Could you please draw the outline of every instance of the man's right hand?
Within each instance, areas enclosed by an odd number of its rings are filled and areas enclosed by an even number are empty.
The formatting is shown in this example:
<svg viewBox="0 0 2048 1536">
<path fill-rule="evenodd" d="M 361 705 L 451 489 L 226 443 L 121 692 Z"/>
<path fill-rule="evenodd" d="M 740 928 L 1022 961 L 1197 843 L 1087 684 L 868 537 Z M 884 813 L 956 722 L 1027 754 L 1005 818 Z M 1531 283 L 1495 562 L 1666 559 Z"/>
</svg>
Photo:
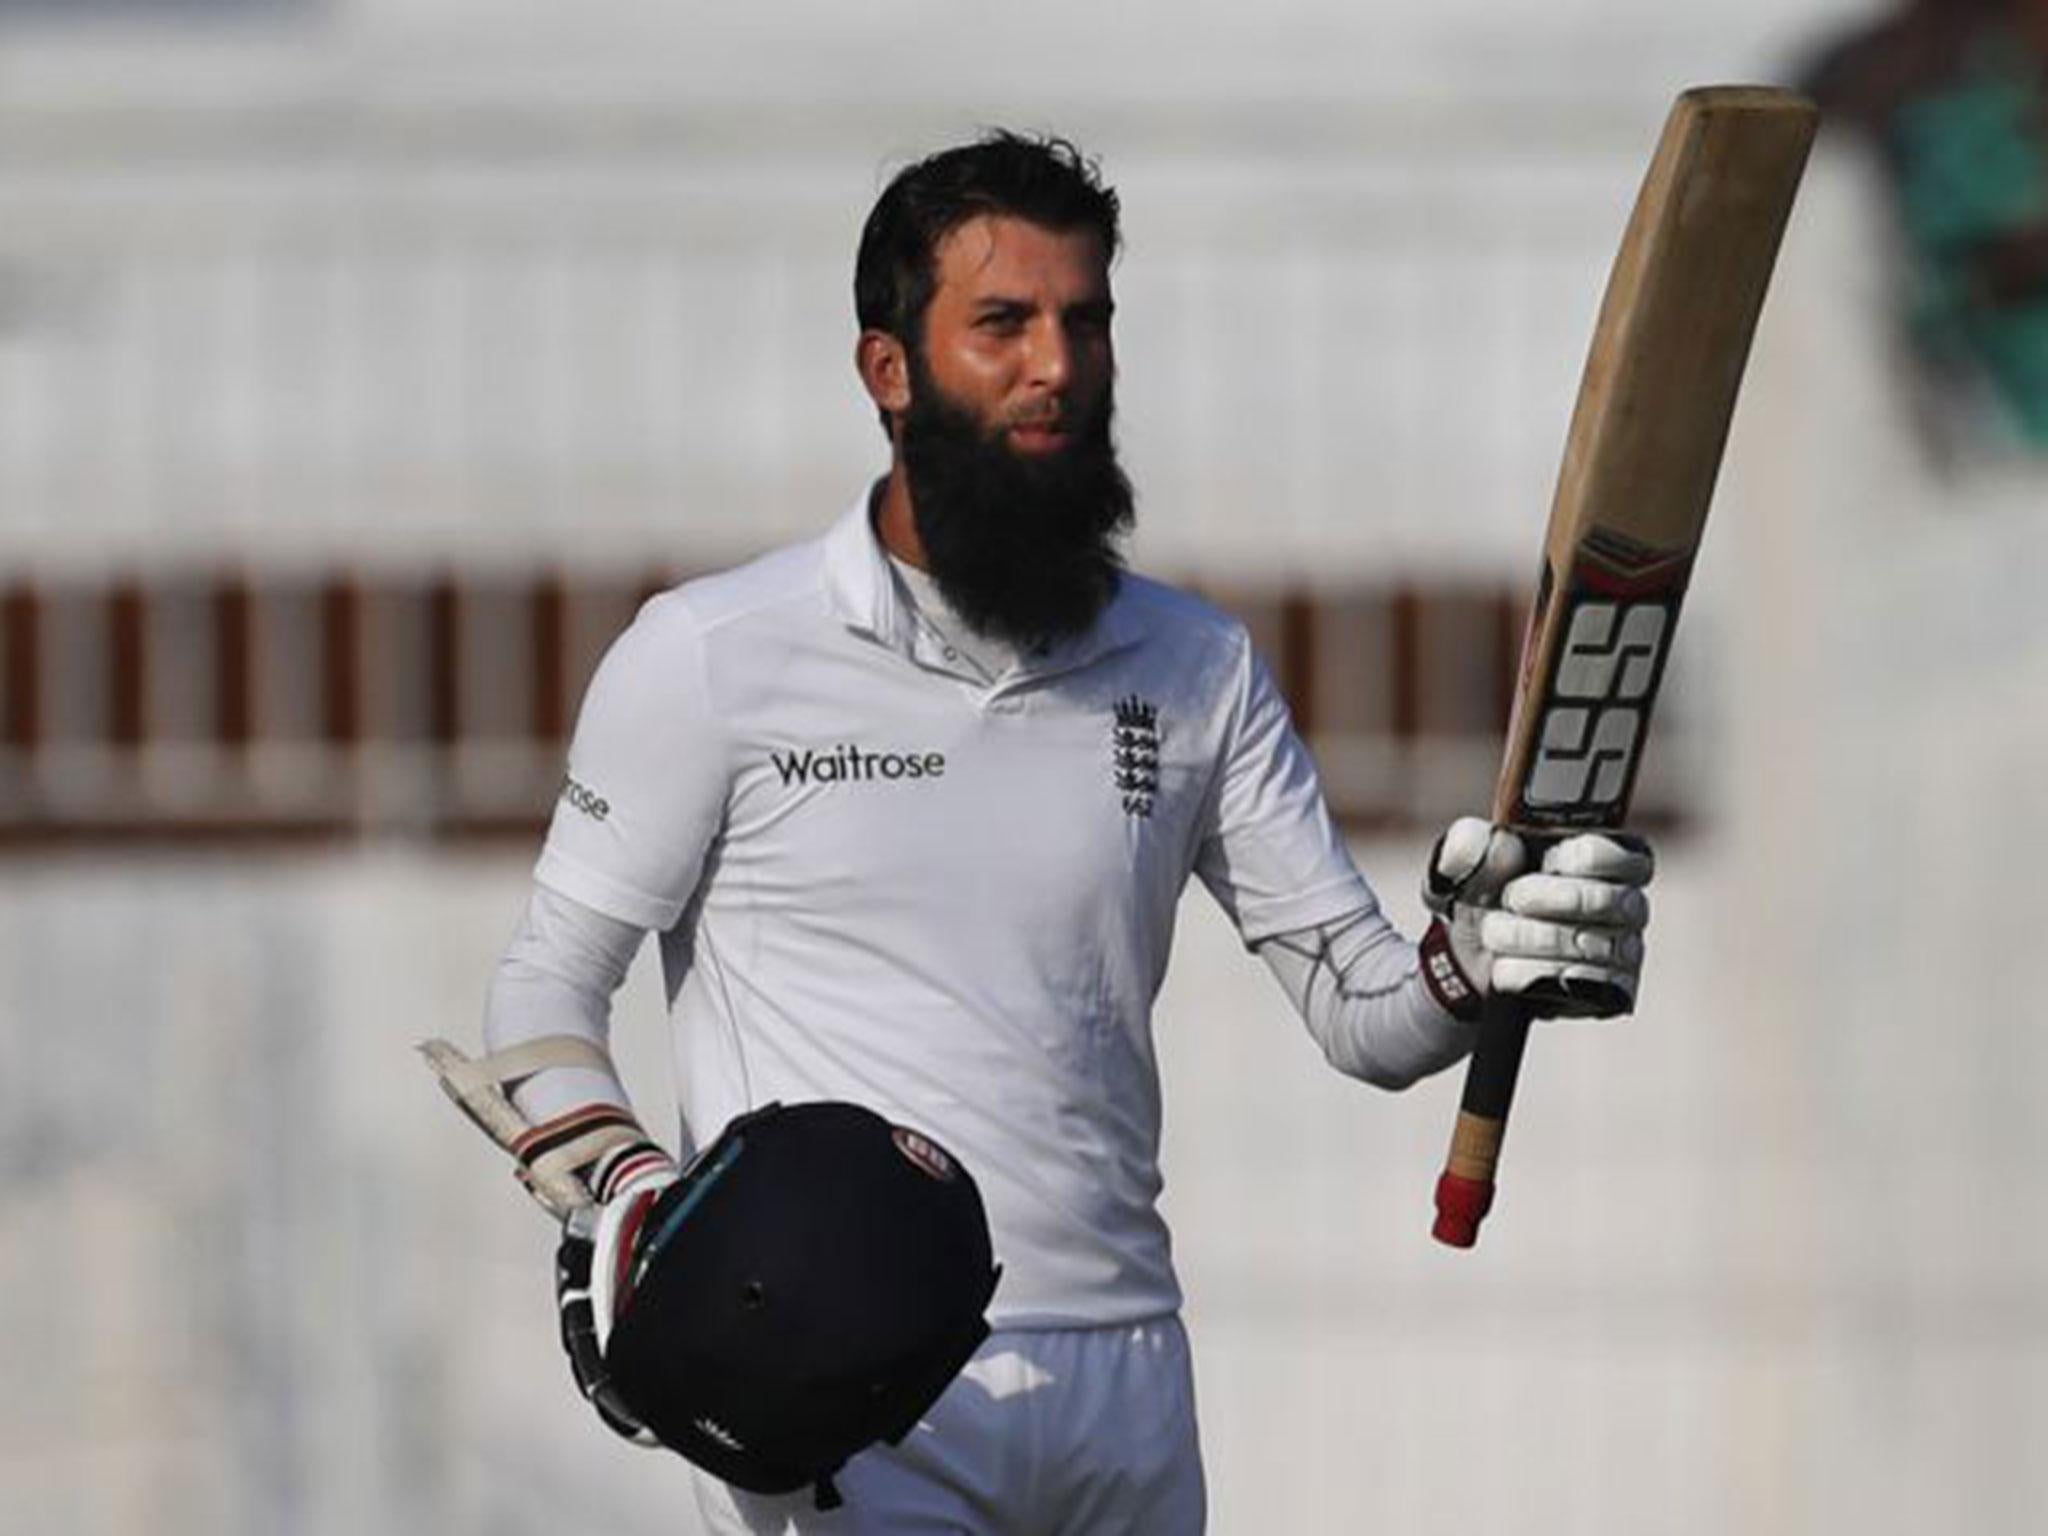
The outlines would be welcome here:
<svg viewBox="0 0 2048 1536">
<path fill-rule="evenodd" d="M 444 1040 L 423 1041 L 420 1050 L 442 1086 L 467 1117 L 517 1163 L 520 1181 L 562 1225 L 555 1266 L 559 1332 L 578 1390 L 613 1430 L 643 1446 L 658 1444 L 612 1387 L 604 1353 L 613 1322 L 627 1299 L 631 1264 L 642 1225 L 656 1198 L 679 1178 L 675 1161 L 647 1135 L 626 1105 L 602 1101 L 579 1104 L 537 1125 L 507 1097 L 506 1088 L 550 1067 L 581 1066 L 617 1080 L 602 1046 L 579 1036 L 541 1036 L 474 1060 Z"/>
</svg>

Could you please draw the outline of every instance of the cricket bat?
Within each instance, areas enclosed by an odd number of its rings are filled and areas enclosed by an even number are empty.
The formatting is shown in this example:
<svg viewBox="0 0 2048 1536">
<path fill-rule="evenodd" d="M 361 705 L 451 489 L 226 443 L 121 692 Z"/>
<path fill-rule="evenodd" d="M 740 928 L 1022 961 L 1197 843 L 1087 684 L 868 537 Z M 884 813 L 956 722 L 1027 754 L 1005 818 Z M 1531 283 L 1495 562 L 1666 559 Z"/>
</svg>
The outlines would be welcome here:
<svg viewBox="0 0 2048 1536">
<path fill-rule="evenodd" d="M 1623 825 L 1683 595 L 1702 534 L 1751 339 L 1819 116 L 1810 101 L 1777 88 L 1729 86 L 1688 89 L 1673 105 L 1615 259 L 1579 388 L 1549 522 L 1493 806 L 1494 821 L 1516 828 L 1535 850 L 1567 833 Z M 1570 998 L 1488 995 L 1446 1167 L 1436 1190 L 1435 1238 L 1454 1247 L 1471 1247 L 1493 1199 L 1498 1162 L 1531 1017 L 1570 1009 Z"/>
</svg>

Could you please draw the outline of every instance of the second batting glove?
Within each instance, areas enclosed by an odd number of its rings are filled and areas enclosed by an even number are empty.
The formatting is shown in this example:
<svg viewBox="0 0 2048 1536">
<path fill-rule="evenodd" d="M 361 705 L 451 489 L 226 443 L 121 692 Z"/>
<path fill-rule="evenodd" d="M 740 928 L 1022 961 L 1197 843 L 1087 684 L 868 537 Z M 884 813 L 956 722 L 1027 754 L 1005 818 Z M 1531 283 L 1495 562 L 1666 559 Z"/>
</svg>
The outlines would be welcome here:
<svg viewBox="0 0 2048 1536">
<path fill-rule="evenodd" d="M 1495 991 L 1520 997 L 1538 1017 L 1605 1017 L 1632 1011 L 1641 964 L 1654 858 L 1646 842 L 1627 833 L 1593 832 L 1569 836 L 1544 848 L 1539 868 L 1530 871 L 1528 847 L 1517 834 L 1469 816 L 1453 823 L 1432 850 L 1422 896 L 1435 917 L 1421 947 L 1425 981 L 1441 1005 L 1460 1018 L 1477 1018 L 1484 994 Z"/>
<path fill-rule="evenodd" d="M 603 1203 L 573 1212 L 565 1222 L 556 1257 L 556 1288 L 561 1340 L 578 1389 L 611 1429 L 637 1444 L 651 1448 L 661 1443 L 639 1420 L 614 1387 L 604 1357 L 613 1322 L 629 1298 L 633 1263 L 647 1216 L 657 1199 L 679 1177 L 673 1160 L 650 1141 L 624 1147 L 602 1161 L 590 1175 Z"/>
</svg>

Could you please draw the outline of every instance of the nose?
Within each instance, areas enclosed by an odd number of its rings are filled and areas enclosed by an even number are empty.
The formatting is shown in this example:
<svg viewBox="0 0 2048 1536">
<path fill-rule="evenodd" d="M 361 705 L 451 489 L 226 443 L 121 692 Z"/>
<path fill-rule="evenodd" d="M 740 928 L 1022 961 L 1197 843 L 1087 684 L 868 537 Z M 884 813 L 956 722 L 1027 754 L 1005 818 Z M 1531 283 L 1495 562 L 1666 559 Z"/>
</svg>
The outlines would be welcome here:
<svg viewBox="0 0 2048 1536">
<path fill-rule="evenodd" d="M 1072 341 L 1065 329 L 1056 319 L 1045 317 L 1032 327 L 1031 342 L 1027 359 L 1028 383 L 1053 395 L 1064 392 L 1070 382 L 1073 370 Z"/>
</svg>

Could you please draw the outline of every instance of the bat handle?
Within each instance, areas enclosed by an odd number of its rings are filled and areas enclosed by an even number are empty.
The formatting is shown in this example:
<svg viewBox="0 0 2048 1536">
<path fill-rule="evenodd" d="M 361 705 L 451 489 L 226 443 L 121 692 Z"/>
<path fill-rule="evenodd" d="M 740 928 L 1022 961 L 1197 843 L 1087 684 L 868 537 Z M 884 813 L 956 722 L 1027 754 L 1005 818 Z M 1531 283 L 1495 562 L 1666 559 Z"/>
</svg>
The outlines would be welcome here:
<svg viewBox="0 0 2048 1536">
<path fill-rule="evenodd" d="M 1463 1094 L 1446 1166 L 1436 1186 L 1433 1237 L 1450 1247 L 1469 1248 L 1476 1244 L 1479 1227 L 1493 1204 L 1497 1166 L 1531 1019 L 1528 1009 L 1515 999 L 1490 994 L 1486 1000 L 1477 1044 L 1469 1063 Z"/>
</svg>

